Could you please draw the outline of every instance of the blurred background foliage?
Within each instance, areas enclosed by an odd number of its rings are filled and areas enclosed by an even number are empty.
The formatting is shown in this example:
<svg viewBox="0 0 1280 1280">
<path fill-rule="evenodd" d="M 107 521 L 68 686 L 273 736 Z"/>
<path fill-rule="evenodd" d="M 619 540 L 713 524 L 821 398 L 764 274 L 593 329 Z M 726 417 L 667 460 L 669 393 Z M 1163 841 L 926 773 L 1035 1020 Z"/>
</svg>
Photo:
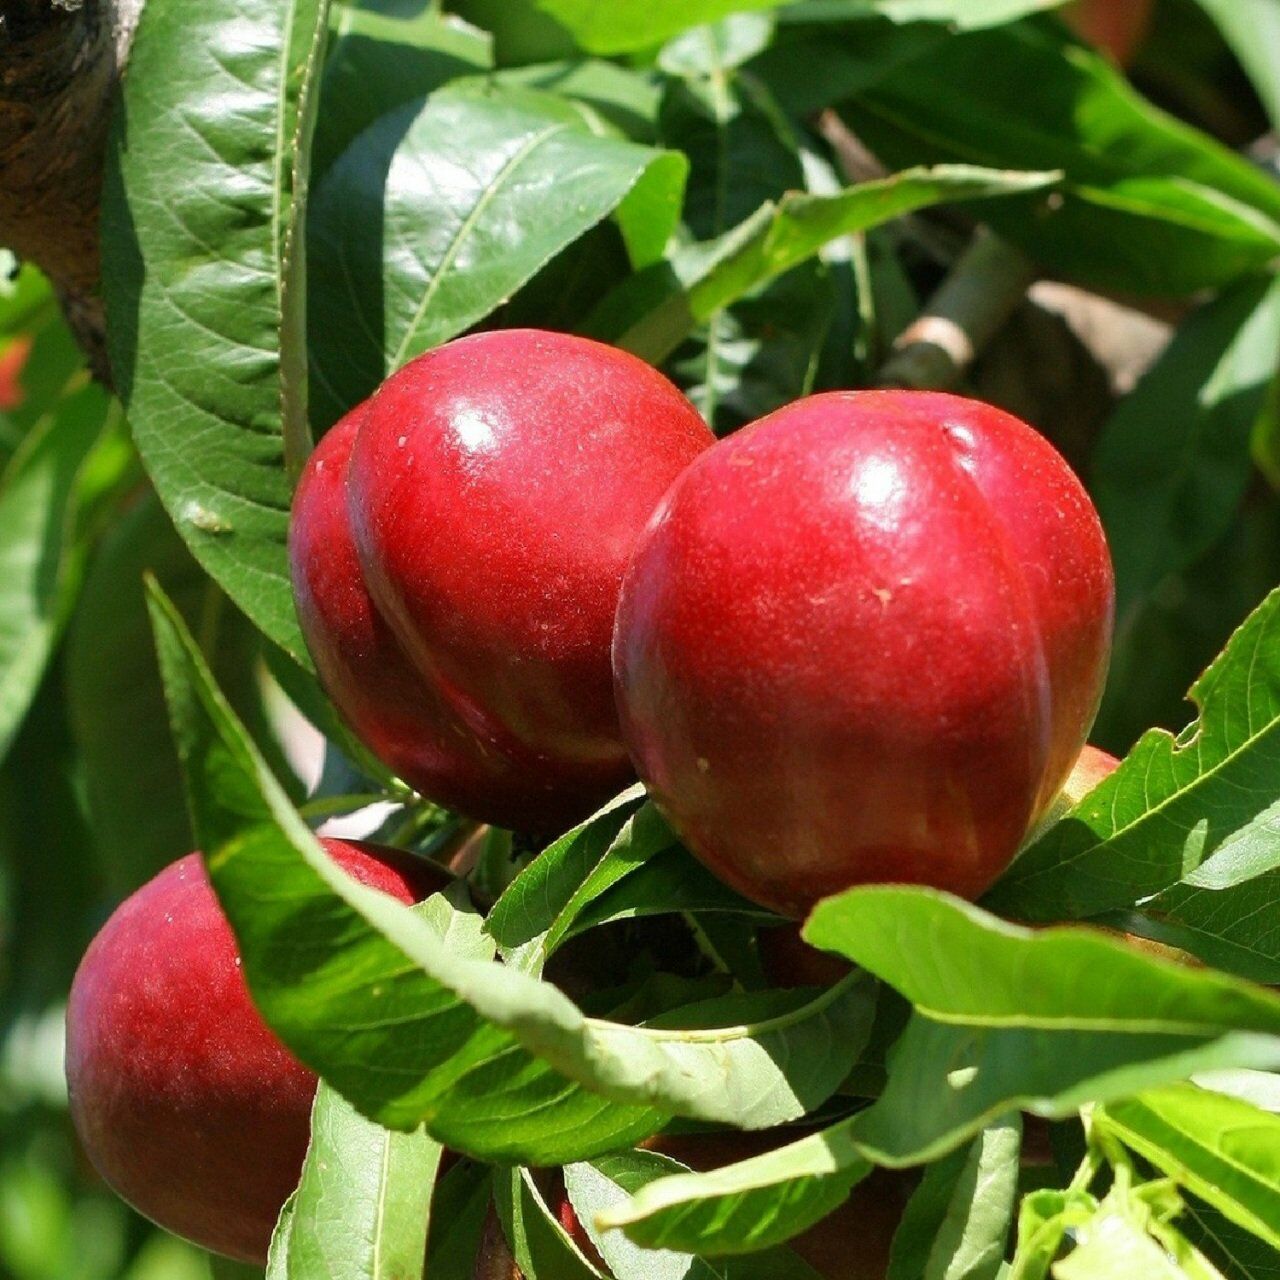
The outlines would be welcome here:
<svg viewBox="0 0 1280 1280">
<path fill-rule="evenodd" d="M 183 612 L 260 743 L 280 736 L 279 696 L 266 675 L 262 639 L 188 553 L 145 480 L 115 401 L 92 384 L 50 287 L 32 267 L 0 259 L 0 1064 L 0 1276 L 23 1280 L 189 1280 L 251 1274 L 211 1259 L 143 1223 L 102 1186 L 76 1149 L 66 1112 L 61 1060 L 62 1005 L 79 955 L 117 900 L 191 845 L 144 609 L 141 572 L 153 571 Z M 682 343 L 667 366 L 720 431 L 730 429 L 813 387 L 860 384 L 938 284 L 964 241 L 965 224 L 942 215 L 916 217 L 867 236 L 859 262 L 829 254 L 756 290 Z M 1123 606 L 1111 679 L 1094 739 L 1120 754 L 1151 724 L 1179 730 L 1189 717 L 1184 692 L 1249 611 L 1280 578 L 1280 462 L 1270 405 L 1251 405 L 1245 422 L 1258 463 L 1207 538 L 1189 539 L 1186 563 L 1154 574 Z M 707 103 L 701 78 L 686 74 L 680 42 L 632 60 L 663 93 L 652 140 L 684 151 L 696 161 L 684 211 L 688 232 L 703 240 L 729 229 L 786 187 L 833 183 L 838 153 L 815 127 L 801 138 L 743 80 L 721 89 L 735 100 Z M 1098 323 L 1088 351 L 1065 335 L 1060 314 L 1034 291 L 970 372 L 969 389 L 1025 415 L 1047 432 L 1090 479 L 1124 377 L 1090 356 L 1133 341 L 1132 325 Z M 1153 101 L 1276 173 L 1280 147 L 1268 115 L 1267 77 L 1247 74 L 1239 58 L 1252 56 L 1227 1 L 1159 0 L 1152 29 L 1129 71 L 1135 86 Z M 489 323 L 572 326 L 627 265 L 616 226 L 603 223 L 513 297 Z M 459 0 L 447 7 L 493 35 L 498 66 L 526 68 L 528 84 L 565 81 L 566 69 L 534 66 L 577 56 L 562 31 L 527 0 Z M 1174 371 L 1143 386 L 1145 420 L 1185 415 L 1188 391 Z M 611 95 L 606 76 L 584 91 L 643 136 L 650 106 Z M 731 147 L 739 179 L 728 192 L 705 186 L 700 152 Z M 1141 365 L 1188 309 L 1176 303 L 1154 309 Z M 456 54 L 422 53 L 409 75 L 439 79 L 442 59 L 466 70 L 466 41 Z M 399 19 L 423 10 L 422 0 L 371 0 L 362 7 Z M 358 92 L 358 62 L 325 95 Z M 335 155 L 344 139 L 326 139 L 322 115 L 319 150 Z"/>
</svg>

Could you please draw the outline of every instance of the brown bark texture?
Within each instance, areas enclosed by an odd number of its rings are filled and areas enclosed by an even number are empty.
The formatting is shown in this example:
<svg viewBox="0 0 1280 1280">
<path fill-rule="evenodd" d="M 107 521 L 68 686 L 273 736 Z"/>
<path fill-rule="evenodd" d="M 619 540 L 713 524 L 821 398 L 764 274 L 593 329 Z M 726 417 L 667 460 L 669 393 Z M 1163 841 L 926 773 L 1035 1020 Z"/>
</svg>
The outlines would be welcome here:
<svg viewBox="0 0 1280 1280">
<path fill-rule="evenodd" d="M 71 326 L 102 377 L 106 372 L 103 313 L 99 292 L 99 205 L 112 95 L 122 71 L 142 0 L 0 0 L 0 244 L 40 267 L 56 286 Z"/>
</svg>

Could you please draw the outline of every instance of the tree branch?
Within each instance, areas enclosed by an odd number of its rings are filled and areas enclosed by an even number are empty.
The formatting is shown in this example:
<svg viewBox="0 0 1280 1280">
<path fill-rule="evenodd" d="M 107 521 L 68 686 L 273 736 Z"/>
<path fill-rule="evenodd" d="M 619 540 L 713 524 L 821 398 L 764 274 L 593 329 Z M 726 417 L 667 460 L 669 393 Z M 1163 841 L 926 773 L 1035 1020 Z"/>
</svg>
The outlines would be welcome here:
<svg viewBox="0 0 1280 1280">
<path fill-rule="evenodd" d="M 39 266 L 58 288 L 68 320 L 100 377 L 106 377 L 103 311 L 99 294 L 99 206 L 111 100 L 124 65 L 143 0 L 6 0 L 0 13 L 0 208 L 0 243 Z"/>
<path fill-rule="evenodd" d="M 950 389 L 958 385 L 969 366 L 1016 310 L 1036 276 L 1034 266 L 1019 250 L 981 229 L 920 315 L 895 342 L 895 349 L 881 371 L 878 384 L 886 387 Z"/>
</svg>

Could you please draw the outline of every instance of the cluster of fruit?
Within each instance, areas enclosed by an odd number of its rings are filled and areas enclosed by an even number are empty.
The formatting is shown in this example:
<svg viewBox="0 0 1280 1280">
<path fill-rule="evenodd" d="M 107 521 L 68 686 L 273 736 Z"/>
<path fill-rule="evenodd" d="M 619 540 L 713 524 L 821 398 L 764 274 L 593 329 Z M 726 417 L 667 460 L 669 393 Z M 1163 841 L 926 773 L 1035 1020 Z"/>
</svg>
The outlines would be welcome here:
<svg viewBox="0 0 1280 1280">
<path fill-rule="evenodd" d="M 637 773 L 690 849 L 730 886 L 785 915 L 802 916 L 816 899 L 857 883 L 908 880 L 976 897 L 996 878 L 1061 791 L 1097 709 L 1110 639 L 1114 584 L 1103 532 L 1087 494 L 1044 438 L 1008 414 L 952 395 L 882 391 L 809 396 L 718 442 L 678 389 L 637 358 L 577 337 L 511 330 L 461 339 L 411 362 L 325 435 L 296 493 L 290 551 L 299 617 L 325 687 L 354 730 L 389 767 L 428 797 L 480 821 L 549 836 L 588 814 Z M 312 1079 L 273 1039 L 249 1005 L 229 932 L 196 857 L 175 864 L 118 910 L 87 954 L 71 996 L 68 1065 L 74 1114 L 91 1158 L 124 1196 L 156 1220 L 218 1251 L 259 1260 L 304 1155 Z M 344 868 L 407 902 L 440 885 L 439 874 L 390 850 L 328 843 Z"/>
<path fill-rule="evenodd" d="M 291 551 L 299 615 L 326 688 L 364 742 L 423 794 L 481 821 L 546 834 L 585 816 L 637 773 L 694 853 L 744 895 L 796 917 L 821 897 L 860 881 L 919 881 L 974 897 L 990 884 L 1067 778 L 1095 712 L 1109 647 L 1113 581 L 1102 529 L 1087 495 L 1058 453 L 1031 428 L 994 408 L 948 395 L 900 392 L 829 393 L 798 401 L 718 443 L 677 389 L 633 356 L 578 338 L 529 330 L 467 337 L 412 362 L 337 426 L 318 448 L 297 491 Z"/>
</svg>

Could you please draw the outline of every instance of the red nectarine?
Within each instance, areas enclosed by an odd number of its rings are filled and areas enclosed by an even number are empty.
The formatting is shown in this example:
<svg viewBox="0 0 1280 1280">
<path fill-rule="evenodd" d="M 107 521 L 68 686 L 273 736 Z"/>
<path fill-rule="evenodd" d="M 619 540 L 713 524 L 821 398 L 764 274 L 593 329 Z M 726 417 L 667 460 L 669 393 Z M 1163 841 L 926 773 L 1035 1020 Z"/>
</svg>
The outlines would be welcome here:
<svg viewBox="0 0 1280 1280">
<path fill-rule="evenodd" d="M 1113 608 L 1113 574 L 1099 519 L 1084 489 L 1049 443 L 1017 418 L 984 404 L 938 393 L 858 392 L 817 395 L 778 411 L 718 444 L 691 465 L 669 492 L 636 551 L 622 590 L 614 644 L 616 690 L 628 747 L 655 800 L 691 848 L 717 874 L 744 894 L 787 914 L 801 915 L 819 898 L 861 882 L 917 882 L 976 897 L 995 879 L 1066 779 L 1095 714 L 1106 666 Z"/>
<path fill-rule="evenodd" d="M 714 438 L 688 401 L 659 372 L 625 352 L 569 335 L 514 329 L 465 337 L 416 359 L 395 374 L 316 451 L 296 496 L 290 550 L 300 619 L 329 693 L 370 746 L 425 795 L 478 819 L 542 834 L 565 827 L 604 801 L 631 776 L 611 692 L 609 648 L 621 577 L 636 540 L 667 487 Z"/>
<path fill-rule="evenodd" d="M 106 1181 L 129 1203 L 162 1226 L 210 1250 L 246 1261 L 263 1263 L 281 1205 L 296 1185 L 308 1143 L 309 1117 L 317 1079 L 278 1042 L 250 1002 L 233 936 L 197 853 L 167 867 L 121 905 L 94 939 L 77 971 L 68 1005 L 66 1064 L 72 1117 L 86 1152 Z M 325 840 L 326 850 L 353 877 L 406 903 L 422 899 L 448 882 L 445 872 L 407 854 L 358 842 Z"/>
</svg>

